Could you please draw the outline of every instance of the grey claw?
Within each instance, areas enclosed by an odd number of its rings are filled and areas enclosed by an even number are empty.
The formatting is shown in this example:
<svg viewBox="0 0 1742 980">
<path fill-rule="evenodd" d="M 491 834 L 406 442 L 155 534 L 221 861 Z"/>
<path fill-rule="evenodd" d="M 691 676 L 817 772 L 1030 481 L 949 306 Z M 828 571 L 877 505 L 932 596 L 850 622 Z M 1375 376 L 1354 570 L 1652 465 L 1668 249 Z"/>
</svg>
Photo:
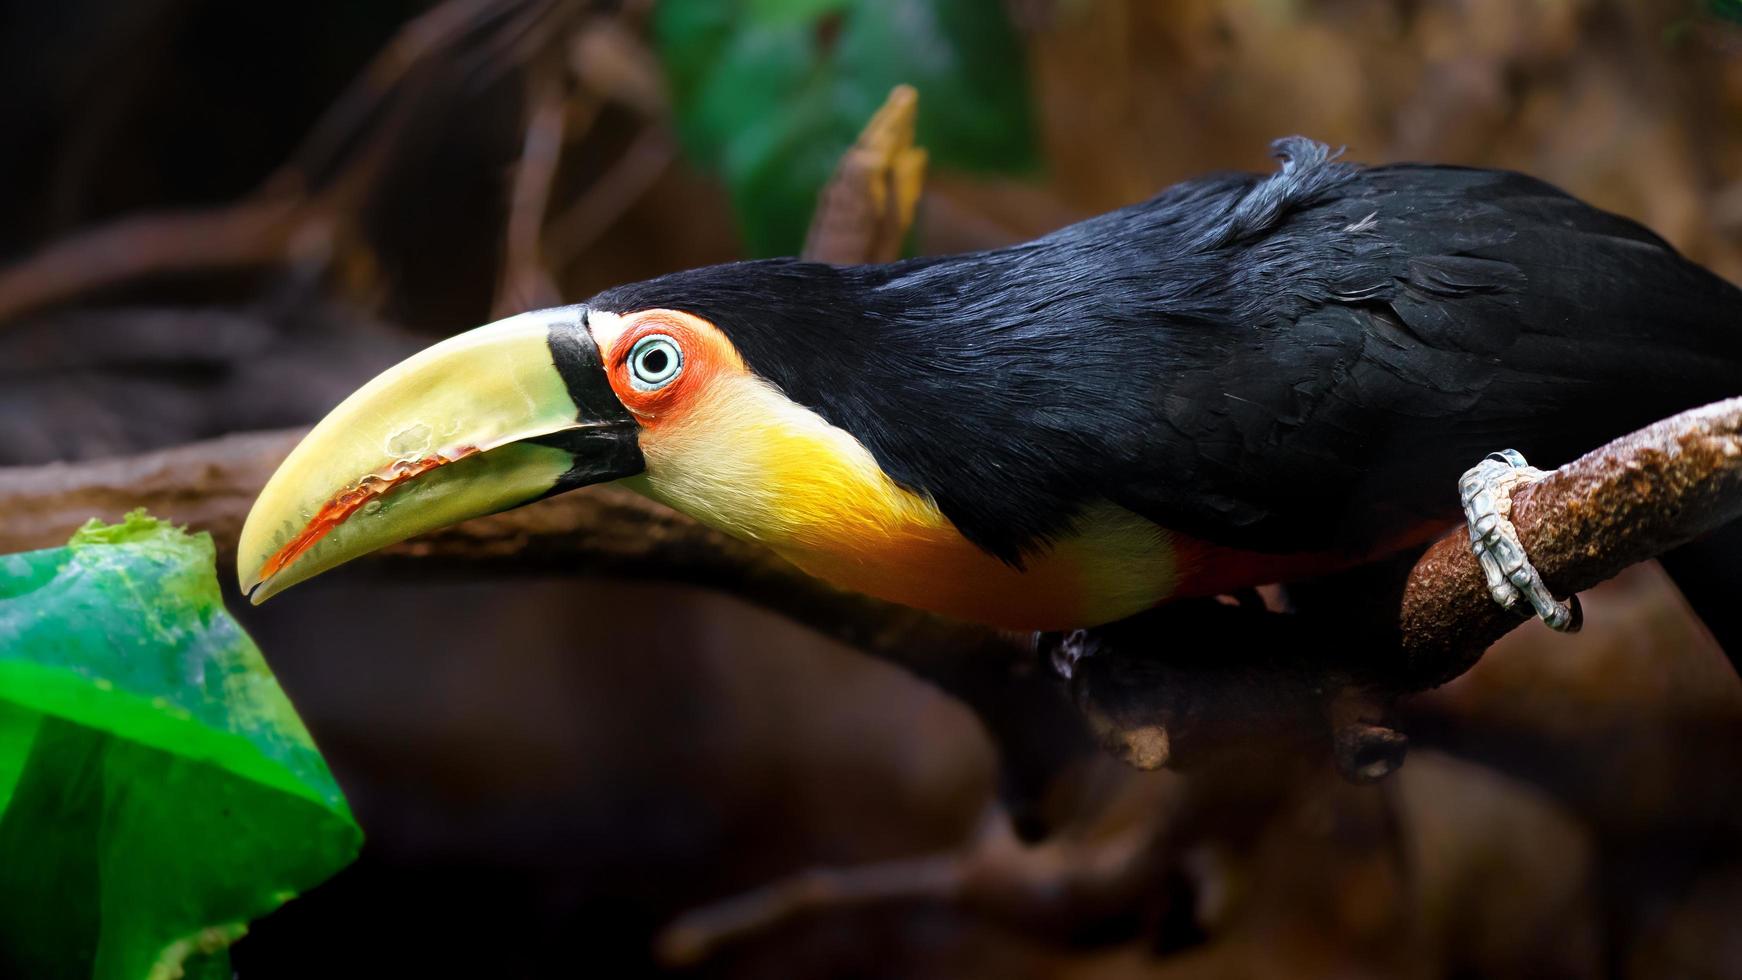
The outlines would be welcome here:
<svg viewBox="0 0 1742 980">
<path fill-rule="evenodd" d="M 1576 603 L 1561 602 L 1552 595 L 1529 560 L 1510 518 L 1512 492 L 1518 487 L 1542 479 L 1547 473 L 1530 465 L 1519 452 L 1509 449 L 1490 454 L 1459 479 L 1459 494 L 1465 513 L 1473 552 L 1483 570 L 1485 582 L 1495 602 L 1511 611 L 1523 597 L 1550 628 L 1562 631 L 1576 630 L 1583 620 Z"/>
</svg>

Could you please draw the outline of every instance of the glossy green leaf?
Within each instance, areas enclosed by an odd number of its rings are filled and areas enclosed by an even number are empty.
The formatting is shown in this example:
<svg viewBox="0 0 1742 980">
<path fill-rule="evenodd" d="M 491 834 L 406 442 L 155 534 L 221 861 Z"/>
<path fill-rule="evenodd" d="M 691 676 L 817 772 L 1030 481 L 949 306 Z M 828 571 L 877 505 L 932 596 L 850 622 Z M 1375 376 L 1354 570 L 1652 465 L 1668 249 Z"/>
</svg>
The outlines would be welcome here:
<svg viewBox="0 0 1742 980">
<path fill-rule="evenodd" d="M 0 557 L 0 976 L 121 979 L 230 976 L 225 949 L 255 919 L 336 872 L 355 857 L 362 835 L 321 756 L 251 640 L 222 607 L 211 541 L 135 512 L 118 526 L 88 525 L 63 548 Z"/>
<path fill-rule="evenodd" d="M 913 84 L 920 92 L 918 139 L 938 166 L 993 172 L 1020 172 L 1032 169 L 1036 159 L 1023 50 L 999 0 L 663 0 L 656 9 L 655 34 L 671 85 L 686 150 L 695 162 L 726 180 L 748 249 L 756 255 L 791 254 L 801 246 L 817 194 L 843 152 L 896 84 Z"/>
</svg>

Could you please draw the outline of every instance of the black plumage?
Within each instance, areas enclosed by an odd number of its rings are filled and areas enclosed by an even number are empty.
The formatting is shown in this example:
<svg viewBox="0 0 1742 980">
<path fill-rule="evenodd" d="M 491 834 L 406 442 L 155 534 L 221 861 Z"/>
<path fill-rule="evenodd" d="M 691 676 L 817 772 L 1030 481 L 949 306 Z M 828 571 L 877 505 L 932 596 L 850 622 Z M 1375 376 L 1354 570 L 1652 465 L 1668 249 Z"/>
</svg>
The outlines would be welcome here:
<svg viewBox="0 0 1742 980">
<path fill-rule="evenodd" d="M 1519 173 L 1417 164 L 1365 167 L 1339 161 L 1323 145 L 1297 137 L 1277 143 L 1278 173 L 1214 175 L 1176 185 L 1154 198 L 1007 249 L 870 266 L 836 267 L 789 260 L 746 262 L 685 272 L 601 292 L 589 305 L 618 312 L 661 307 L 689 311 L 720 326 L 756 373 L 861 440 L 896 481 L 929 495 L 969 539 L 1012 563 L 1067 531 L 1085 503 L 1106 499 L 1208 542 L 1269 552 L 1367 552 L 1430 521 L 1456 516 L 1456 477 L 1490 451 L 1511 446 L 1549 467 L 1665 414 L 1742 391 L 1742 292 L 1681 256 L 1650 231 Z"/>
</svg>

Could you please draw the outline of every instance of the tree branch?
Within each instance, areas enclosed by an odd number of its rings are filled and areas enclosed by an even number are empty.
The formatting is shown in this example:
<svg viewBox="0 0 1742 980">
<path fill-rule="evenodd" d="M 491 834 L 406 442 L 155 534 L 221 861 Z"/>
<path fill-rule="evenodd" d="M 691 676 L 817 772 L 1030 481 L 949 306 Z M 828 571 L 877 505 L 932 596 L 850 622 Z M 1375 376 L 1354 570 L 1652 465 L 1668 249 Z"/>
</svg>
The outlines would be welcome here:
<svg viewBox="0 0 1742 980">
<path fill-rule="evenodd" d="M 1587 589 L 1632 565 L 1658 556 L 1742 517 L 1742 399 L 1731 399 L 1683 413 L 1616 440 L 1555 471 L 1547 479 L 1514 493 L 1512 519 L 1531 559 L 1552 590 L 1563 596 Z M 1414 687 L 1436 686 L 1468 669 L 1490 645 L 1521 622 L 1488 599 L 1479 568 L 1462 533 L 1439 540 L 1415 566 L 1404 595 L 1400 624 L 1405 675 Z"/>
<path fill-rule="evenodd" d="M 995 808 L 989 811 L 975 836 L 962 848 L 850 867 L 814 867 L 684 914 L 664 929 L 656 940 L 656 952 L 664 964 L 689 968 L 709 959 L 723 947 L 775 931 L 807 916 L 868 906 L 927 901 L 943 903 L 1030 934 L 1067 939 L 1073 931 L 1108 920 L 1141 901 L 1143 896 L 1163 885 L 1194 807 L 1202 807 L 1202 801 L 1176 789 L 1129 827 L 1091 837 L 1060 837 L 1039 846 L 1025 846 L 1011 835 L 1006 817 Z"/>
<path fill-rule="evenodd" d="M 1391 698 L 1443 682 L 1468 668 L 1487 646 L 1523 621 L 1493 605 L 1460 529 L 1431 547 L 1407 577 L 1389 639 L 1352 631 L 1348 611 L 1288 614 L 1206 600 L 1170 604 L 1132 620 L 1074 634 L 1030 637 L 1001 633 L 843 592 L 804 575 L 762 547 L 725 536 L 620 488 L 599 486 L 466 523 L 386 550 L 389 561 L 520 571 L 629 575 L 684 582 L 728 591 L 907 668 L 975 706 L 1004 748 L 1036 780 L 1077 750 L 1047 670 L 1036 669 L 1035 653 L 1069 664 L 1068 691 L 1089 730 L 1123 759 L 1142 768 L 1184 765 L 1238 751 L 1262 751 L 1265 740 L 1302 737 L 1326 742 L 1348 775 L 1380 777 L 1401 760 L 1402 740 L 1387 722 Z M 1537 568 L 1556 590 L 1582 589 L 1742 515 L 1742 398 L 1682 413 L 1588 454 L 1515 495 L 1514 520 Z M 302 433 L 290 431 L 236 436 L 117 460 L 0 470 L 0 552 L 55 546 L 92 515 L 112 520 L 136 506 L 213 533 L 227 561 L 254 495 Z"/>
</svg>

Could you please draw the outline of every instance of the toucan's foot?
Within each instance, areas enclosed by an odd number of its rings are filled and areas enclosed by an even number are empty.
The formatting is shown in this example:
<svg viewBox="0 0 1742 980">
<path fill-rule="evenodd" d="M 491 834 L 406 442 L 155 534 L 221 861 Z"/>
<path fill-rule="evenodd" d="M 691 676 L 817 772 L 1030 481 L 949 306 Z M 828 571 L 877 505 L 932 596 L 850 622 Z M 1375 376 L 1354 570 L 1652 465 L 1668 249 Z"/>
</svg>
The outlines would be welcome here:
<svg viewBox="0 0 1742 980">
<path fill-rule="evenodd" d="M 1569 603 L 1554 598 L 1527 557 L 1510 515 L 1512 494 L 1517 488 L 1539 481 L 1548 474 L 1528 464 L 1520 453 L 1510 449 L 1494 453 L 1466 472 L 1459 481 L 1460 497 L 1468 525 L 1473 551 L 1483 570 L 1489 591 L 1496 602 L 1510 611 L 1518 608 L 1521 599 L 1527 602 L 1548 626 L 1558 631 L 1577 631 L 1582 621 L 1576 595 Z"/>
</svg>

